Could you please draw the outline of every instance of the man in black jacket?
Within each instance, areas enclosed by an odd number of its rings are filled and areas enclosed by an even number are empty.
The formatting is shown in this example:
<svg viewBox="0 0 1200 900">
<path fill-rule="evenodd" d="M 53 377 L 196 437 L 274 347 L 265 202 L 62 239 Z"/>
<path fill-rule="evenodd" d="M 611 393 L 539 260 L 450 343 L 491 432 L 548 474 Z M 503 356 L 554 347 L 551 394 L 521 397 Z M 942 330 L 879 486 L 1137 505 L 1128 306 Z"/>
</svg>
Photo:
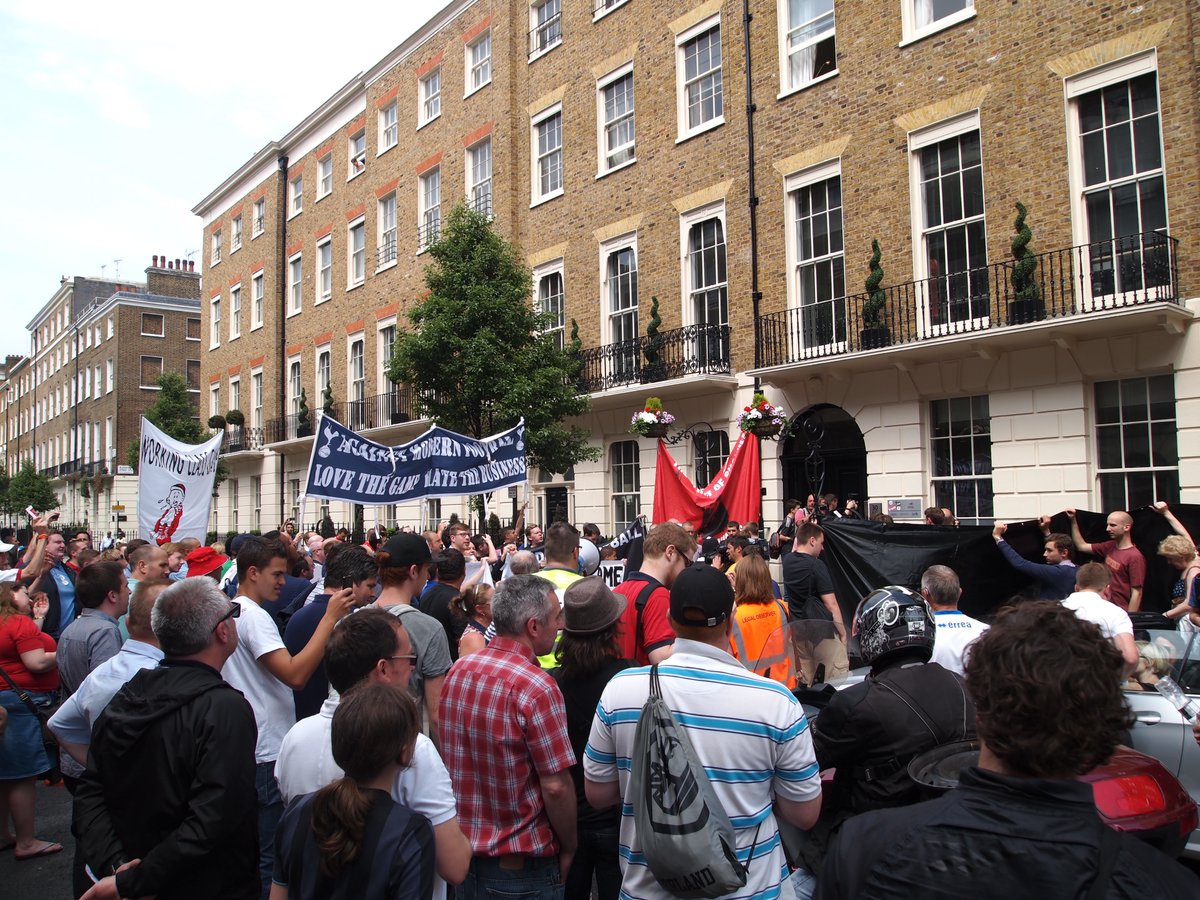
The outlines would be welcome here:
<svg viewBox="0 0 1200 900">
<path fill-rule="evenodd" d="M 873 592 L 861 602 L 856 617 L 856 632 L 863 660 L 873 668 L 863 682 L 838 692 L 814 720 L 813 731 L 814 749 L 822 769 L 837 767 L 832 793 L 826 795 L 823 819 L 913 803 L 922 798 L 906 771 L 911 758 L 940 744 L 975 737 L 975 711 L 960 676 L 930 661 L 936 637 L 936 625 L 927 602 L 905 587 L 889 586 Z"/>
<path fill-rule="evenodd" d="M 88 866 L 100 880 L 85 896 L 86 900 L 156 895 L 160 900 L 215 898 L 252 900 L 260 895 L 256 817 L 255 762 L 256 725 L 252 709 L 243 695 L 220 678 L 220 670 L 239 643 L 234 619 L 240 611 L 209 578 L 193 578 L 175 583 L 157 598 L 150 623 L 166 657 L 158 668 L 140 671 L 119 691 L 95 725 L 86 771 L 76 792 L 73 829 Z"/>
<path fill-rule="evenodd" d="M 1096 812 L 1091 786 L 1074 778 L 1108 759 L 1132 721 L 1121 695 L 1123 658 L 1108 641 L 1097 640 L 1097 629 L 1054 601 L 1026 603 L 1005 612 L 973 645 L 967 665 L 967 684 L 976 702 L 980 745 L 979 766 L 962 771 L 958 788 L 935 800 L 904 808 L 870 813 L 848 821 L 829 850 L 817 889 L 817 898 L 977 898 L 1003 900 L 1026 896 L 1076 898 L 1194 898 L 1200 895 L 1200 884 L 1193 875 L 1150 845 L 1106 827 Z"/>
</svg>

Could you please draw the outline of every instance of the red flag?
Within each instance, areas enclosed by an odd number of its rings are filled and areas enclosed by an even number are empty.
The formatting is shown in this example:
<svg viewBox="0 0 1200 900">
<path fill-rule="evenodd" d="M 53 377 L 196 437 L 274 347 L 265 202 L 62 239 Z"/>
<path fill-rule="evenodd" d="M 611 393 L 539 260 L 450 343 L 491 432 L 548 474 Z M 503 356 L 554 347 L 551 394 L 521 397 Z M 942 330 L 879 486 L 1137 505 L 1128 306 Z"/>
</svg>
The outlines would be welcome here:
<svg viewBox="0 0 1200 900">
<path fill-rule="evenodd" d="M 674 519 L 691 522 L 699 530 L 706 511 L 715 511 L 714 507 L 723 506 L 725 520 L 731 519 L 740 522 L 759 521 L 761 510 L 761 485 L 758 446 L 758 438 L 750 432 L 741 432 L 726 462 L 703 490 L 696 488 L 669 454 L 662 440 L 658 441 L 653 517 L 655 523 Z"/>
</svg>

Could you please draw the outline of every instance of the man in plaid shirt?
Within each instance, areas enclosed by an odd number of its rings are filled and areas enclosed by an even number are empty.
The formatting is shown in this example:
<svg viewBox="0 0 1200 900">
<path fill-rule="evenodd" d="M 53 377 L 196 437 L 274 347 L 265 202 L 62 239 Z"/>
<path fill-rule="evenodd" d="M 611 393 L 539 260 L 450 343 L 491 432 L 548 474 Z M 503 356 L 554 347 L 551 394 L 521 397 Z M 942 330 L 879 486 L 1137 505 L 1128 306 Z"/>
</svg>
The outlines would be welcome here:
<svg viewBox="0 0 1200 900">
<path fill-rule="evenodd" d="M 466 880 L 455 893 L 465 900 L 489 897 L 488 889 L 552 900 L 562 900 L 563 884 L 576 848 L 576 798 L 569 768 L 576 762 L 567 732 L 564 702 L 556 682 L 537 665 L 536 657 L 550 652 L 562 623 L 561 608 L 552 582 L 534 575 L 512 576 L 497 587 L 493 601 L 493 622 L 497 635 L 485 649 L 457 660 L 447 675 L 440 704 L 445 761 L 456 788 L 460 821 L 472 847 L 473 857 Z"/>
</svg>

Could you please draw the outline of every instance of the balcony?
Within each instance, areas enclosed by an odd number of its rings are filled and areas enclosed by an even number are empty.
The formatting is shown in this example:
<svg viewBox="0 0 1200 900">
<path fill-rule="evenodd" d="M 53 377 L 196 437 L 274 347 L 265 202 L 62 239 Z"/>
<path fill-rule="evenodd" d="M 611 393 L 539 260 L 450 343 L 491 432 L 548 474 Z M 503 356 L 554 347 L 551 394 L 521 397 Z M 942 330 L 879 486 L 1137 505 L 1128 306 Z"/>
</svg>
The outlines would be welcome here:
<svg viewBox="0 0 1200 900">
<path fill-rule="evenodd" d="M 409 422 L 414 418 L 412 406 L 412 391 L 406 387 L 398 386 L 391 392 L 336 404 L 333 413 L 334 417 L 353 430 L 360 431 Z"/>
<path fill-rule="evenodd" d="M 407 386 L 397 386 L 392 392 L 334 404 L 331 415 L 341 423 L 357 432 L 406 423 L 414 419 L 412 391 Z M 295 414 L 271 420 L 261 436 L 269 444 L 295 440 L 312 436 L 315 432 L 319 410 L 312 410 L 308 422 L 302 427 Z"/>
<path fill-rule="evenodd" d="M 247 426 L 228 426 L 225 431 L 220 452 L 224 454 L 246 451 L 258 451 L 264 448 L 264 429 Z"/>
<path fill-rule="evenodd" d="M 487 183 L 475 186 L 472 190 L 472 194 L 467 206 L 472 210 L 488 217 L 492 218 L 494 214 L 492 204 L 492 193 L 489 180 Z"/>
<path fill-rule="evenodd" d="M 394 227 L 384 232 L 382 240 L 377 251 L 376 267 L 377 269 L 396 261 L 397 256 L 396 231 Z"/>
<path fill-rule="evenodd" d="M 864 293 L 759 316 L 757 335 L 757 369 L 807 364 L 811 361 L 828 361 L 861 353 L 914 345 L 960 335 L 1014 334 L 1033 325 L 1070 321 L 1083 322 L 1116 311 L 1166 305 L 1177 308 L 1179 299 L 1177 261 L 1178 240 L 1162 233 L 1152 232 L 1035 254 L 1036 265 L 1023 292 L 1014 289 L 1014 263 L 1007 262 L 883 288 L 885 302 L 876 325 L 865 327 L 864 308 L 871 297 Z"/>
<path fill-rule="evenodd" d="M 730 373 L 730 329 L 728 325 L 693 325 L 661 332 L 656 336 L 658 360 L 655 364 L 648 363 L 645 352 L 652 338 L 645 336 L 632 340 L 586 349 L 581 352 L 582 369 L 580 377 L 580 389 L 593 393 L 636 384 L 648 384 L 693 375 L 726 375 Z"/>
<path fill-rule="evenodd" d="M 543 21 L 539 21 L 529 32 L 529 56 L 532 57 L 545 52 L 561 42 L 562 38 L 561 23 L 561 12 L 555 12 Z M 547 9 L 550 4 L 546 4 Z"/>
</svg>

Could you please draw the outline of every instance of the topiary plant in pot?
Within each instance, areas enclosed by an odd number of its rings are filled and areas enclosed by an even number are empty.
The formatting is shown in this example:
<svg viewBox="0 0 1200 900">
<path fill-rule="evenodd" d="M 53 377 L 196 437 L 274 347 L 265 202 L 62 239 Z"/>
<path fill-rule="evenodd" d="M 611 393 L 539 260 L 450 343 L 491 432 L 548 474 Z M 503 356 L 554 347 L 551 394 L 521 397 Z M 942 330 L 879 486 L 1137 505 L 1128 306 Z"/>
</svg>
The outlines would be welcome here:
<svg viewBox="0 0 1200 900">
<path fill-rule="evenodd" d="M 1008 324 L 1022 324 L 1042 320 L 1045 316 L 1044 303 L 1036 277 L 1037 257 L 1028 247 L 1033 234 L 1026 223 L 1027 209 L 1021 202 L 1016 202 L 1015 207 L 1018 214 L 1014 222 L 1014 236 L 1011 243 L 1011 250 L 1014 261 L 1009 267 L 1009 276 L 1013 293 L 1008 308 Z"/>
<path fill-rule="evenodd" d="M 860 333 L 860 348 L 865 350 L 882 348 L 890 344 L 890 335 L 883 319 L 883 313 L 886 306 L 886 293 L 881 287 L 884 276 L 881 260 L 882 255 L 878 240 L 872 240 L 872 253 L 869 263 L 870 273 L 865 282 L 867 298 L 862 307 L 863 328 Z"/>
</svg>

